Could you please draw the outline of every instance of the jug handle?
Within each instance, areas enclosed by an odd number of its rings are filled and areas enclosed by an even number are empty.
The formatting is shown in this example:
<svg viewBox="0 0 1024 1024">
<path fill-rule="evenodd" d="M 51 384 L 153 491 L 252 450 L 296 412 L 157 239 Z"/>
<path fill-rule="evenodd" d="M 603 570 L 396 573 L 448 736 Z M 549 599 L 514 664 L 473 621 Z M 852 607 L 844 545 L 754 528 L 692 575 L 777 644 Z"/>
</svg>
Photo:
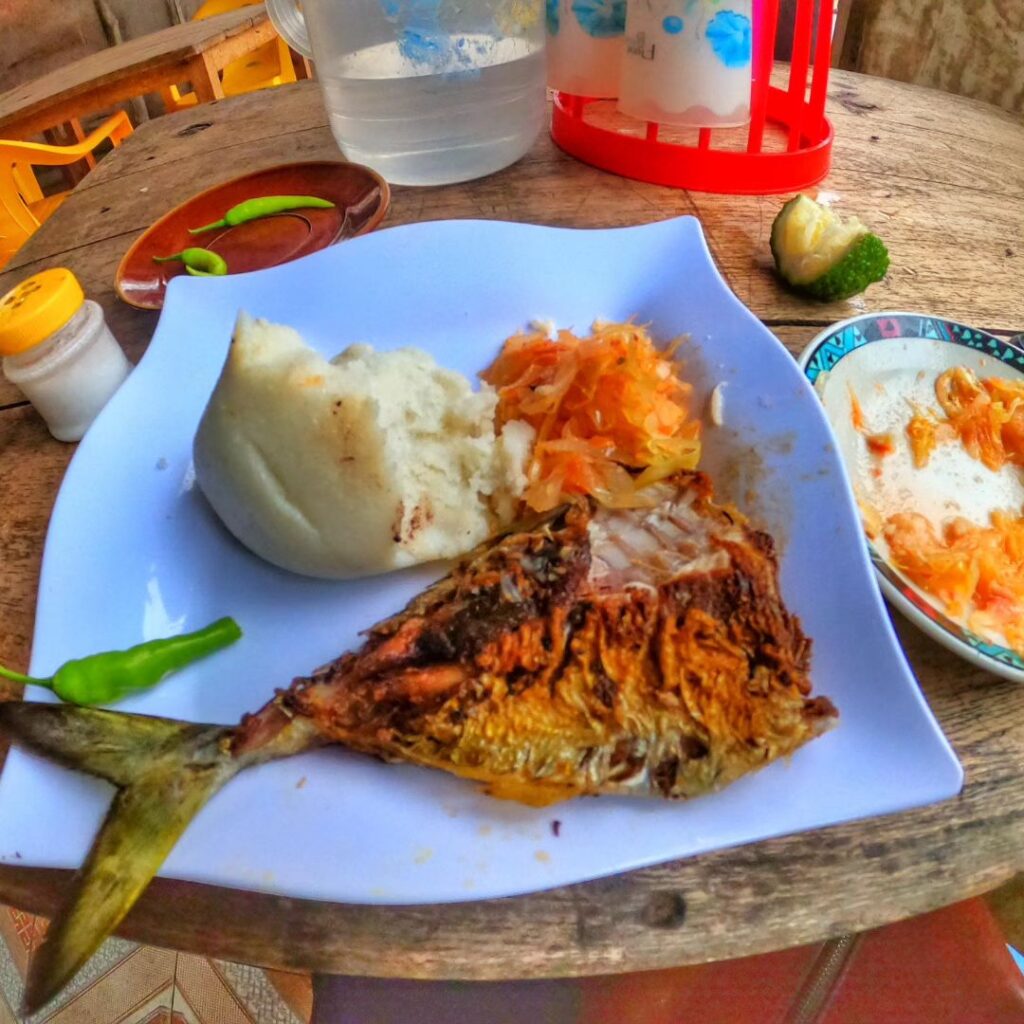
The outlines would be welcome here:
<svg viewBox="0 0 1024 1024">
<path fill-rule="evenodd" d="M 267 13 L 276 30 L 290 47 L 308 58 L 313 57 L 307 28 L 303 14 L 298 8 L 296 0 L 266 0 Z"/>
</svg>

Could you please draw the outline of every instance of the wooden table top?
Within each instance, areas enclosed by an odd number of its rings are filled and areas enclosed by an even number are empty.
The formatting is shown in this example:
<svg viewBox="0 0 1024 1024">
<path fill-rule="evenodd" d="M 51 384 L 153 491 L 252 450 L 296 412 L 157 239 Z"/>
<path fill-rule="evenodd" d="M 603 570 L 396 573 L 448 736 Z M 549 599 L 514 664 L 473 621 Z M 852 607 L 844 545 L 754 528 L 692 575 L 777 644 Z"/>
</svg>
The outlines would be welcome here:
<svg viewBox="0 0 1024 1024">
<path fill-rule="evenodd" d="M 880 925 L 993 889 L 1024 866 L 1024 688 L 970 668 L 899 619 L 897 629 L 929 701 L 967 772 L 962 796 L 935 806 L 732 849 L 589 883 L 509 900 L 411 908 L 358 907 L 263 896 L 157 879 L 119 930 L 133 939 L 272 966 L 383 976 L 474 978 L 552 976 L 646 969 L 757 953 Z M 821 188 L 874 225 L 890 245 L 893 266 L 887 280 L 853 303 L 810 305 L 781 290 L 771 272 L 766 235 L 781 199 L 690 194 L 616 178 L 573 161 L 543 137 L 518 165 L 481 181 L 434 189 L 396 188 L 388 225 L 438 218 L 495 218 L 591 228 L 640 223 L 686 213 L 700 216 L 716 261 L 741 299 L 796 353 L 823 326 L 862 310 L 923 310 L 1007 335 L 1024 328 L 1024 126 L 1010 114 L 937 92 L 835 72 L 828 106 L 836 128 L 834 170 Z M 0 275 L 0 293 L 34 271 L 59 264 L 73 268 L 134 360 L 142 354 L 157 316 L 125 307 L 113 295 L 114 268 L 130 243 L 150 222 L 197 190 L 241 172 L 291 160 L 329 158 L 337 154 L 315 83 L 301 84 L 189 110 L 148 123 L 98 166 Z M 0 398 L 0 662 L 22 671 L 27 665 L 41 553 L 50 509 L 73 447 L 56 442 L 8 384 Z M 0 899 L 43 914 L 55 906 L 65 873 L 2 867 Z"/>
<path fill-rule="evenodd" d="M 101 102 L 112 103 L 111 90 L 123 90 L 125 100 L 168 84 L 177 84 L 188 79 L 190 60 L 218 49 L 224 52 L 222 59 L 216 62 L 218 68 L 273 37 L 274 31 L 263 5 L 257 4 L 198 21 L 189 21 L 103 49 L 0 94 L 0 137 L 21 138 L 77 116 L 101 109 L 100 104 L 82 109 L 83 101 L 87 103 L 102 89 Z"/>
</svg>

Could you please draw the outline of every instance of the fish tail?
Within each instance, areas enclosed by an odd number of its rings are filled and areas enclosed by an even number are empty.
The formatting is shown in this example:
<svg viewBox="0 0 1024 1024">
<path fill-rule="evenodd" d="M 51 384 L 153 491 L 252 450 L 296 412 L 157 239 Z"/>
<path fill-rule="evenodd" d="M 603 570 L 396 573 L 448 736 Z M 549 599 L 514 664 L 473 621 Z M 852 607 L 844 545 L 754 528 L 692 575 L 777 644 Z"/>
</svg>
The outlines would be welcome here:
<svg viewBox="0 0 1024 1024">
<path fill-rule="evenodd" d="M 26 1011 L 34 1011 L 49 1001 L 72 977 L 119 923 L 151 880 L 186 827 L 210 797 L 243 766 L 230 752 L 231 729 L 59 704 L 0 702 L 0 730 L 19 744 L 62 765 L 98 776 L 114 784 L 118 790 L 82 868 L 76 874 L 70 892 L 33 959 L 24 997 Z"/>
</svg>

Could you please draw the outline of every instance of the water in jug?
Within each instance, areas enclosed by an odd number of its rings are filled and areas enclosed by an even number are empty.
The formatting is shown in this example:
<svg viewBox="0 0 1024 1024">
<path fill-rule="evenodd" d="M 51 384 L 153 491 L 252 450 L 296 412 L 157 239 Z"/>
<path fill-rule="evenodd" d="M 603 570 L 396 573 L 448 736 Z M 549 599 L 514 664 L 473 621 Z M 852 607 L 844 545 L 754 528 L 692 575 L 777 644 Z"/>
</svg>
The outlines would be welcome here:
<svg viewBox="0 0 1024 1024">
<path fill-rule="evenodd" d="M 293 0 L 268 0 L 268 10 L 275 25 L 291 47 L 313 58 L 335 139 L 348 159 L 371 166 L 394 184 L 433 185 L 467 180 L 492 173 L 516 161 L 530 148 L 542 125 L 546 113 L 543 3 L 539 0 L 303 0 L 301 13 Z"/>
</svg>

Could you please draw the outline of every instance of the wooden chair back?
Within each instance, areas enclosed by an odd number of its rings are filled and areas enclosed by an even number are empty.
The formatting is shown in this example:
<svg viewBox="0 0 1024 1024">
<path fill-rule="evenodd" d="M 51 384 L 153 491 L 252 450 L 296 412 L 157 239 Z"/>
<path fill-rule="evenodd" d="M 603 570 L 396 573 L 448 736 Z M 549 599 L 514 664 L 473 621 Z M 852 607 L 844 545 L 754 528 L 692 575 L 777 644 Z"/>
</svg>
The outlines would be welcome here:
<svg viewBox="0 0 1024 1024">
<path fill-rule="evenodd" d="M 832 62 L 841 68 L 926 86 L 989 102 L 1015 113 L 1024 114 L 1024 0 L 840 0 Z"/>
</svg>

